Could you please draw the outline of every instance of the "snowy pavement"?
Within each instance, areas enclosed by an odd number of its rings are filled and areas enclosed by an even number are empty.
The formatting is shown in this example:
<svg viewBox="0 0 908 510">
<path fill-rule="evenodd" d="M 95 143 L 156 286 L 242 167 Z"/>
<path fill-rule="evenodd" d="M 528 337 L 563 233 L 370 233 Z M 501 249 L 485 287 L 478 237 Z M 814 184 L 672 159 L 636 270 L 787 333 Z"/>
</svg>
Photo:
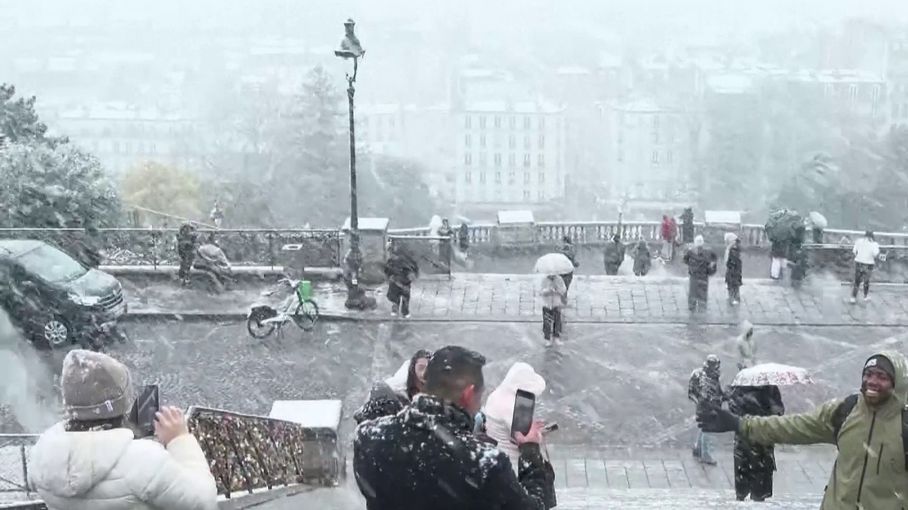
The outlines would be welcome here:
<svg viewBox="0 0 908 510">
<path fill-rule="evenodd" d="M 756 324 L 791 325 L 869 325 L 908 326 L 908 293 L 904 285 L 880 285 L 873 288 L 871 302 L 848 303 L 850 288 L 833 281 L 815 282 L 799 290 L 770 280 L 746 280 L 741 292 L 743 301 L 737 306 L 728 305 L 723 282 L 718 278 L 711 279 L 709 308 L 705 313 L 691 314 L 687 308 L 687 278 L 650 276 L 641 278 L 624 276 L 578 275 L 571 286 L 569 307 L 565 312 L 567 321 L 599 323 L 686 323 L 692 321 L 708 324 L 735 324 L 747 319 Z M 538 275 L 458 274 L 451 277 L 434 277 L 418 280 L 413 286 L 411 306 L 414 321 L 539 321 L 542 314 L 538 290 Z M 201 290 L 182 289 L 166 282 L 137 286 L 126 281 L 125 286 L 130 313 L 139 316 L 174 314 L 185 316 L 242 317 L 252 304 L 261 302 L 278 303 L 277 297 L 262 297 L 264 286 L 246 286 L 218 295 L 210 295 Z M 380 304 L 377 310 L 366 312 L 350 312 L 343 307 L 345 292 L 341 284 L 323 282 L 315 286 L 315 298 L 324 317 L 388 321 L 390 305 L 384 297 L 384 286 L 371 289 Z"/>
</svg>

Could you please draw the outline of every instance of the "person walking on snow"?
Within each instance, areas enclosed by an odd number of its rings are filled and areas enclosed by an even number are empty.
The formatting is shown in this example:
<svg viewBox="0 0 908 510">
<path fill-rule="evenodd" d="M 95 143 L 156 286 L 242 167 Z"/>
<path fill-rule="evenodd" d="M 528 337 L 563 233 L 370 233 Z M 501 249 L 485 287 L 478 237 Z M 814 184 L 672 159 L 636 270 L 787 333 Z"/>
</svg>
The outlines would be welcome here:
<svg viewBox="0 0 908 510">
<path fill-rule="evenodd" d="M 688 398 L 696 404 L 696 414 L 699 420 L 700 414 L 715 406 L 721 407 L 724 397 L 719 379 L 720 375 L 720 361 L 717 356 L 712 354 L 707 356 L 702 367 L 694 370 L 689 380 L 688 391 Z M 700 429 L 693 450 L 693 456 L 703 463 L 715 466 L 716 462 L 711 456 L 711 438 L 704 431 Z"/>
<path fill-rule="evenodd" d="M 773 480 L 773 473 L 776 469 L 773 446 L 752 443 L 740 434 L 736 432 L 734 444 L 734 482 L 737 501 L 744 501 L 749 494 L 753 501 L 763 501 L 772 496 Z M 766 386 L 742 386 L 733 388 L 729 397 L 729 407 L 732 413 L 743 416 L 771 416 L 784 414 L 784 407 L 778 386 L 768 385 Z"/>
<path fill-rule="evenodd" d="M 635 247 L 633 255 L 634 261 L 633 271 L 636 276 L 645 276 L 651 268 L 651 254 L 648 246 L 645 240 L 642 239 L 638 241 Z"/>
<path fill-rule="evenodd" d="M 688 245 L 694 241 L 694 216 L 692 208 L 690 207 L 685 208 L 681 216 L 682 224 L 682 242 L 686 245 Z"/>
<path fill-rule="evenodd" d="M 725 279 L 727 287 L 729 300 L 732 305 L 738 305 L 740 301 L 740 288 L 743 282 L 743 264 L 741 256 L 740 243 L 740 239 L 736 238 L 733 243 L 728 249 L 725 262 L 726 266 Z"/>
<path fill-rule="evenodd" d="M 392 317 L 399 313 L 405 319 L 410 317 L 409 305 L 411 293 L 411 284 L 418 276 L 419 271 L 417 262 L 409 254 L 406 249 L 393 242 L 390 247 L 390 254 L 385 266 L 384 272 L 388 278 L 388 285 L 387 298 L 392 304 Z"/>
<path fill-rule="evenodd" d="M 855 273 L 850 302 L 855 304 L 859 289 L 863 283 L 863 293 L 865 302 L 870 300 L 869 294 L 870 282 L 870 278 L 875 264 L 876 258 L 880 256 L 880 249 L 878 243 L 875 242 L 873 232 L 868 230 L 863 238 L 856 240 L 853 248 L 855 267 Z"/>
<path fill-rule="evenodd" d="M 716 406 L 697 417 L 700 430 L 711 432 L 737 432 L 751 444 L 835 444 L 838 451 L 823 498 L 821 510 L 883 510 L 908 508 L 908 472 L 906 468 L 905 421 L 905 403 L 908 396 L 908 363 L 902 354 L 894 351 L 883 351 L 869 357 L 863 364 L 860 393 L 829 401 L 806 413 L 784 416 L 741 416 Z"/>
<path fill-rule="evenodd" d="M 754 327 L 750 321 L 745 320 L 742 324 L 742 333 L 736 338 L 736 345 L 739 357 L 737 368 L 741 370 L 755 366 L 757 364 L 756 359 L 757 346 L 755 340 L 753 339 Z"/>
<path fill-rule="evenodd" d="M 608 275 L 617 275 L 620 267 L 624 260 L 625 256 L 625 247 L 621 242 L 620 237 L 617 233 L 613 238 L 611 242 L 607 243 L 604 252 L 604 263 L 607 276 Z"/>
<path fill-rule="evenodd" d="M 547 275 L 542 280 L 540 292 L 542 297 L 543 311 L 543 331 L 546 347 L 560 344 L 561 340 L 562 326 L 562 308 L 564 304 L 567 289 L 560 275 Z"/>
<path fill-rule="evenodd" d="M 683 262 L 688 265 L 689 279 L 688 304 L 691 313 L 700 310 L 704 311 L 707 309 L 709 277 L 717 272 L 717 255 L 705 246 L 703 235 L 698 235 L 694 240 L 694 248 L 684 253 Z"/>
<path fill-rule="evenodd" d="M 677 234 L 677 225 L 673 217 L 672 219 L 667 215 L 663 215 L 661 226 L 661 237 L 662 241 L 661 256 L 662 259 L 667 262 L 673 260 L 674 256 L 674 246 Z"/>
<path fill-rule="evenodd" d="M 177 235 L 177 250 L 180 261 L 178 275 L 182 286 L 188 286 L 191 282 L 191 270 L 199 243 L 198 236 L 195 226 L 188 222 L 181 225 Z"/>
</svg>

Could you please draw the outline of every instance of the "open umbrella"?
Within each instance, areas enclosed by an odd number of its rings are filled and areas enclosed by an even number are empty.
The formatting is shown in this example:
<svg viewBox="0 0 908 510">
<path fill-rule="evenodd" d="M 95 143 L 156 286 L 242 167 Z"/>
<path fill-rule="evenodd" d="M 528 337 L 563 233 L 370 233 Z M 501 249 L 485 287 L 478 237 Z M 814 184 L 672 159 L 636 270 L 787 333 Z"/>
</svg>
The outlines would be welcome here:
<svg viewBox="0 0 908 510">
<path fill-rule="evenodd" d="M 816 211 L 809 212 L 809 218 L 811 222 L 816 228 L 824 229 L 828 226 L 828 222 L 824 215 Z"/>
<path fill-rule="evenodd" d="M 539 258 L 534 267 L 534 272 L 547 275 L 560 275 L 574 272 L 574 266 L 568 257 L 561 253 L 549 253 Z"/>
<path fill-rule="evenodd" d="M 773 363 L 765 363 L 741 370 L 735 377 L 731 386 L 762 386 L 771 385 L 780 386 L 800 384 L 812 384 L 814 382 L 806 369 L 799 367 Z"/>
</svg>

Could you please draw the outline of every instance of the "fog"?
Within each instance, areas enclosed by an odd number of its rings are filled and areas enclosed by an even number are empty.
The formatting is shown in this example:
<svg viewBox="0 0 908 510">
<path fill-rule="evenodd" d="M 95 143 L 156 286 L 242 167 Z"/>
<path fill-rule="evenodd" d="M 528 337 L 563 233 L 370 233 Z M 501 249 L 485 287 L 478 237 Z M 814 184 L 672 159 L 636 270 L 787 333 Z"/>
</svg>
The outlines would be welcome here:
<svg viewBox="0 0 908 510">
<path fill-rule="evenodd" d="M 173 218 L 204 220 L 217 199 L 231 226 L 336 226 L 347 215 L 345 74 L 352 66 L 332 55 L 343 35 L 343 21 L 352 16 L 366 52 L 356 81 L 357 146 L 362 159 L 361 207 L 366 215 L 391 217 L 395 228 L 425 225 L 432 213 L 490 220 L 498 209 L 533 209 L 539 219 L 614 220 L 620 205 L 626 218 L 653 219 L 682 208 L 742 210 L 747 220 L 760 223 L 778 206 L 822 211 L 837 227 L 901 230 L 906 223 L 882 184 L 900 180 L 902 138 L 891 130 L 908 120 L 907 59 L 901 45 L 908 32 L 908 5 L 897 0 L 771 1 L 669 0 L 633 1 L 312 1 L 268 0 L 256 3 L 212 0 L 154 2 L 5 0 L 0 7 L 0 81 L 15 85 L 19 97 L 38 96 L 36 110 L 53 134 L 64 135 L 99 159 L 127 208 L 151 209 Z M 507 134 L 507 118 L 517 115 L 551 119 L 538 141 Z M 182 190 L 171 203 L 152 200 L 141 185 L 166 167 L 179 171 L 175 183 L 159 183 L 161 189 Z M 464 123 L 473 115 L 506 124 L 489 140 Z M 287 204 L 300 195 L 328 197 L 333 206 L 315 211 Z M 420 200 L 401 199 L 413 184 Z M 304 140 L 319 128 L 330 135 Z M 311 144 L 324 152 L 310 161 Z"/>
</svg>

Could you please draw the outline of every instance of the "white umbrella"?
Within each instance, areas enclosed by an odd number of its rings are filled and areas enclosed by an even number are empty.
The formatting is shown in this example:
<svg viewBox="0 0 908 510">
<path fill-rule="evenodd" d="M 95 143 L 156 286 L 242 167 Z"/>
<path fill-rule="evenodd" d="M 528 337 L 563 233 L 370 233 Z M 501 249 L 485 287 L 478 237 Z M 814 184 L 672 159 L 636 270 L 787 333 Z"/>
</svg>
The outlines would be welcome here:
<svg viewBox="0 0 908 510">
<path fill-rule="evenodd" d="M 811 222 L 816 228 L 824 229 L 828 226 L 828 222 L 824 215 L 816 211 L 811 211 L 808 216 Z"/>
<path fill-rule="evenodd" d="M 561 253 L 550 253 L 538 258 L 533 270 L 537 273 L 549 275 L 558 275 L 572 273 L 574 269 L 573 264 L 568 257 Z"/>
<path fill-rule="evenodd" d="M 735 377 L 731 386 L 762 386 L 771 385 L 780 386 L 800 384 L 813 384 L 813 380 L 806 369 L 799 367 L 773 363 L 765 363 L 741 370 Z"/>
</svg>

